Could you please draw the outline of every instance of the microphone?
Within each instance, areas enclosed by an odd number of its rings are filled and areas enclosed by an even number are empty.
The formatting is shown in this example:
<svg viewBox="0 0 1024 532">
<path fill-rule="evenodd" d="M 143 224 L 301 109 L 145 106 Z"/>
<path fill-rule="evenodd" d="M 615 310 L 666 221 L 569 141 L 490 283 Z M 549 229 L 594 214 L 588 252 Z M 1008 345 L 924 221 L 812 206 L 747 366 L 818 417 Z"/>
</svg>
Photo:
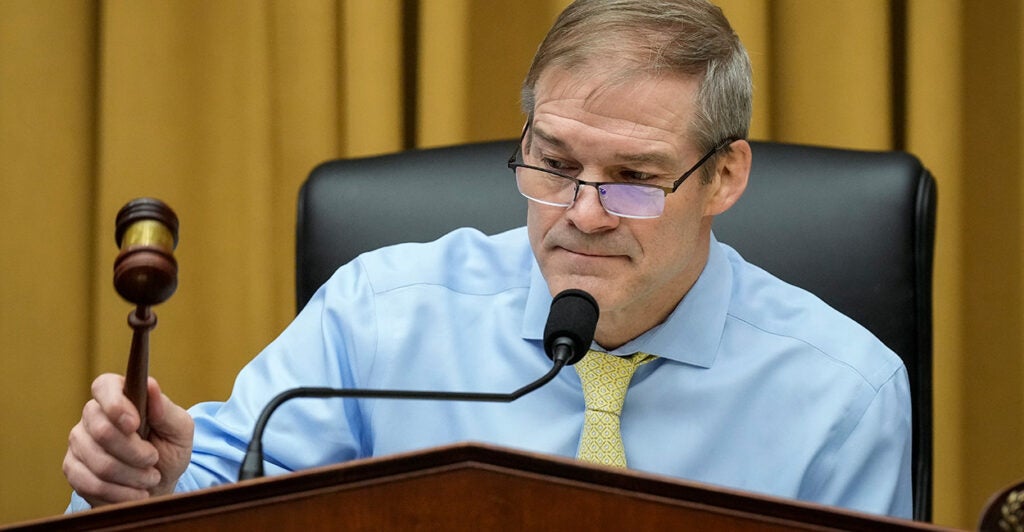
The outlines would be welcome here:
<svg viewBox="0 0 1024 532">
<path fill-rule="evenodd" d="M 580 289 L 567 289 L 556 295 L 552 302 L 544 333 L 544 350 L 554 362 L 564 360 L 565 365 L 573 365 L 583 358 L 592 343 L 599 314 L 598 304 L 590 294 Z"/>
<path fill-rule="evenodd" d="M 262 477 L 264 473 L 263 462 L 262 437 L 271 414 L 283 403 L 294 398 L 334 398 L 355 397 L 397 399 L 420 399 L 509 403 L 539 388 L 553 379 L 564 366 L 575 364 L 586 354 L 593 340 L 600 310 L 593 297 L 583 290 L 569 289 L 556 295 L 553 299 L 545 329 L 543 341 L 545 352 L 553 362 L 553 367 L 542 377 L 510 393 L 450 392 L 394 390 L 344 389 L 320 387 L 302 387 L 285 390 L 273 398 L 263 409 L 255 424 L 252 436 L 239 470 L 239 481 Z"/>
</svg>

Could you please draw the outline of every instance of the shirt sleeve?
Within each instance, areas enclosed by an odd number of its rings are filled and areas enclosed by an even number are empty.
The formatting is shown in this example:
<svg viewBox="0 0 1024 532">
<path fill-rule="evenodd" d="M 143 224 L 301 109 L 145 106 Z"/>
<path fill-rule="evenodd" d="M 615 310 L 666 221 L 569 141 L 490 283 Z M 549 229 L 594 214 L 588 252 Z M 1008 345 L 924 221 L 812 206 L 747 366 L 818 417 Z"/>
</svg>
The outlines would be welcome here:
<svg viewBox="0 0 1024 532">
<path fill-rule="evenodd" d="M 237 481 L 238 469 L 252 435 L 255 422 L 264 407 L 278 394 L 288 389 L 301 387 L 358 388 L 361 381 L 354 352 L 372 353 L 376 345 L 376 324 L 373 293 L 357 261 L 342 268 L 317 293 L 289 326 L 238 374 L 231 396 L 225 403 L 201 403 L 189 410 L 196 424 L 192 461 L 177 489 L 184 491 Z M 367 447 L 362 414 L 357 400 L 296 398 L 282 404 L 270 418 L 263 436 L 264 466 L 267 476 L 363 457 Z"/>
<path fill-rule="evenodd" d="M 72 513 L 91 509 L 91 505 L 87 502 L 80 496 L 76 492 L 72 491 L 70 503 L 64 512 L 68 514 Z"/>
<path fill-rule="evenodd" d="M 911 415 L 909 383 L 905 368 L 901 366 L 877 391 L 845 440 L 840 442 L 830 462 L 833 468 L 831 474 L 827 475 L 815 499 L 826 503 L 866 512 L 910 519 L 912 515 L 911 446 Z"/>
<path fill-rule="evenodd" d="M 239 467 L 253 433 L 254 425 L 263 408 L 280 392 L 300 386 L 340 388 L 357 386 L 358 379 L 349 354 L 353 352 L 372 352 L 375 346 L 376 324 L 373 293 L 356 261 L 342 268 L 319 290 L 291 324 L 238 374 L 230 398 L 225 402 L 205 402 L 188 409 L 196 424 L 191 462 L 175 488 L 175 492 L 184 492 L 237 481 Z M 263 437 L 264 469 L 268 476 L 351 459 L 364 455 L 366 437 L 357 400 L 299 398 L 283 403 L 271 417 Z M 87 510 L 91 505 L 73 492 L 67 512 Z"/>
</svg>

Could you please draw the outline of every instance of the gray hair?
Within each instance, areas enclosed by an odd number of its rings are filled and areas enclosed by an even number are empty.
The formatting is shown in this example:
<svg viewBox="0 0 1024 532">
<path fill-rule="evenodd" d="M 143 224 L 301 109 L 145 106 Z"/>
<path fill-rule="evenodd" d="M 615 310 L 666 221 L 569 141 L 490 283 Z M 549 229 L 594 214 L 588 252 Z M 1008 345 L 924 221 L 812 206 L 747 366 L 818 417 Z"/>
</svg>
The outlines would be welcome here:
<svg viewBox="0 0 1024 532">
<path fill-rule="evenodd" d="M 611 65 L 610 83 L 624 83 L 641 75 L 675 74 L 699 79 L 696 110 L 690 132 L 701 151 L 709 151 L 724 140 L 747 138 L 752 110 L 752 77 L 748 54 L 719 7 L 704 0 L 577 0 L 563 11 L 538 48 L 522 88 L 522 109 L 529 116 L 535 107 L 535 87 L 542 73 L 551 66 L 571 71 L 595 64 Z M 706 179 L 710 177 L 713 164 L 704 165 Z"/>
</svg>

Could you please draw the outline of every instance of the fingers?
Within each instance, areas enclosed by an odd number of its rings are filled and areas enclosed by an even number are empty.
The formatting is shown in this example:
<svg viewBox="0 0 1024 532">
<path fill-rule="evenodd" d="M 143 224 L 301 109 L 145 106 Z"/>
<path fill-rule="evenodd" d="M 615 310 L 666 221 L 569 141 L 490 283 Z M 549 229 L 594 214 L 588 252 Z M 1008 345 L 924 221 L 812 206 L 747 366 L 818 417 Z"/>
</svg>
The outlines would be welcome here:
<svg viewBox="0 0 1024 532">
<path fill-rule="evenodd" d="M 153 467 L 159 458 L 155 447 L 140 437 L 134 430 L 138 425 L 138 416 L 134 415 L 134 424 L 110 419 L 98 401 L 94 399 L 85 404 L 81 422 L 72 430 L 70 443 L 91 457 L 93 451 L 101 450 L 112 458 L 128 466 L 138 469 Z M 122 414 L 118 419 L 122 420 L 129 414 Z"/>
<path fill-rule="evenodd" d="M 143 456 L 150 454 L 145 460 L 146 464 L 139 466 L 127 463 L 108 452 L 88 431 L 84 423 L 79 423 L 72 430 L 69 436 L 69 444 L 63 466 L 64 473 L 72 487 L 93 506 L 115 502 L 141 499 L 148 495 L 148 489 L 160 483 L 161 475 L 154 466 L 156 453 L 153 447 L 133 433 L 136 445 L 150 448 L 145 451 L 133 454 Z M 110 432 L 126 440 L 119 430 L 111 428 Z"/>
<path fill-rule="evenodd" d="M 93 507 L 120 502 L 140 500 L 148 496 L 148 491 L 109 483 L 102 481 L 79 460 L 74 455 L 69 447 L 63 463 L 63 471 L 73 489 Z"/>
<path fill-rule="evenodd" d="M 92 505 L 141 499 L 151 495 L 170 493 L 190 462 L 194 424 L 190 414 L 161 393 L 158 383 L 152 377 L 147 381 L 149 440 L 143 440 L 136 432 L 140 423 L 139 412 L 123 392 L 124 378 L 118 375 L 106 374 L 97 378 L 92 385 L 93 398 L 84 407 L 81 421 L 71 430 L 63 468 L 71 486 Z"/>
<path fill-rule="evenodd" d="M 70 485 L 93 506 L 148 497 L 149 491 L 160 484 L 162 475 L 158 467 L 160 456 L 157 448 L 151 443 L 142 439 L 136 432 L 139 425 L 139 413 L 122 392 L 123 377 L 108 374 L 97 377 L 92 386 L 93 398 L 83 407 L 82 420 L 69 432 L 69 442 L 63 468 Z"/>
<path fill-rule="evenodd" d="M 91 390 L 93 399 L 105 416 L 122 432 L 126 434 L 136 431 L 140 423 L 140 417 L 138 411 L 128 398 L 123 393 L 124 380 L 123 376 L 112 374 L 102 374 L 93 381 Z"/>
</svg>

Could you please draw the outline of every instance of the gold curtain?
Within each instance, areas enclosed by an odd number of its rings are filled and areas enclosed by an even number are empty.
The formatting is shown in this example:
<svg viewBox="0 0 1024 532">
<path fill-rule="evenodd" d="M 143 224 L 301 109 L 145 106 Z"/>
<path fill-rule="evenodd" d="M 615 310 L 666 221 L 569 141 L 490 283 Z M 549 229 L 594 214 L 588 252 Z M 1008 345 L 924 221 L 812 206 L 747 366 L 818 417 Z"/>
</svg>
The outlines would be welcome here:
<svg viewBox="0 0 1024 532">
<path fill-rule="evenodd" d="M 324 159 L 514 136 L 521 125 L 517 88 L 537 44 L 565 0 L 315 0 L 287 1 L 223 0 L 0 0 L 0 353 L 0 524 L 61 512 L 69 494 L 60 470 L 68 430 L 78 417 L 92 378 L 103 371 L 123 372 L 131 336 L 124 319 L 131 308 L 112 291 L 113 217 L 124 202 L 139 195 L 163 198 L 181 218 L 179 289 L 173 298 L 155 309 L 161 322 L 152 334 L 151 372 L 179 404 L 225 398 L 238 369 L 285 326 L 294 312 L 293 249 L 294 205 L 298 187 L 309 169 Z M 989 493 L 1024 475 L 1024 244 L 1022 173 L 1024 10 L 1018 0 L 932 2 L 928 0 L 720 0 L 751 53 L 755 71 L 754 138 L 870 149 L 904 149 L 918 155 L 938 179 L 940 197 L 935 290 L 935 522 L 970 527 Z"/>
</svg>

